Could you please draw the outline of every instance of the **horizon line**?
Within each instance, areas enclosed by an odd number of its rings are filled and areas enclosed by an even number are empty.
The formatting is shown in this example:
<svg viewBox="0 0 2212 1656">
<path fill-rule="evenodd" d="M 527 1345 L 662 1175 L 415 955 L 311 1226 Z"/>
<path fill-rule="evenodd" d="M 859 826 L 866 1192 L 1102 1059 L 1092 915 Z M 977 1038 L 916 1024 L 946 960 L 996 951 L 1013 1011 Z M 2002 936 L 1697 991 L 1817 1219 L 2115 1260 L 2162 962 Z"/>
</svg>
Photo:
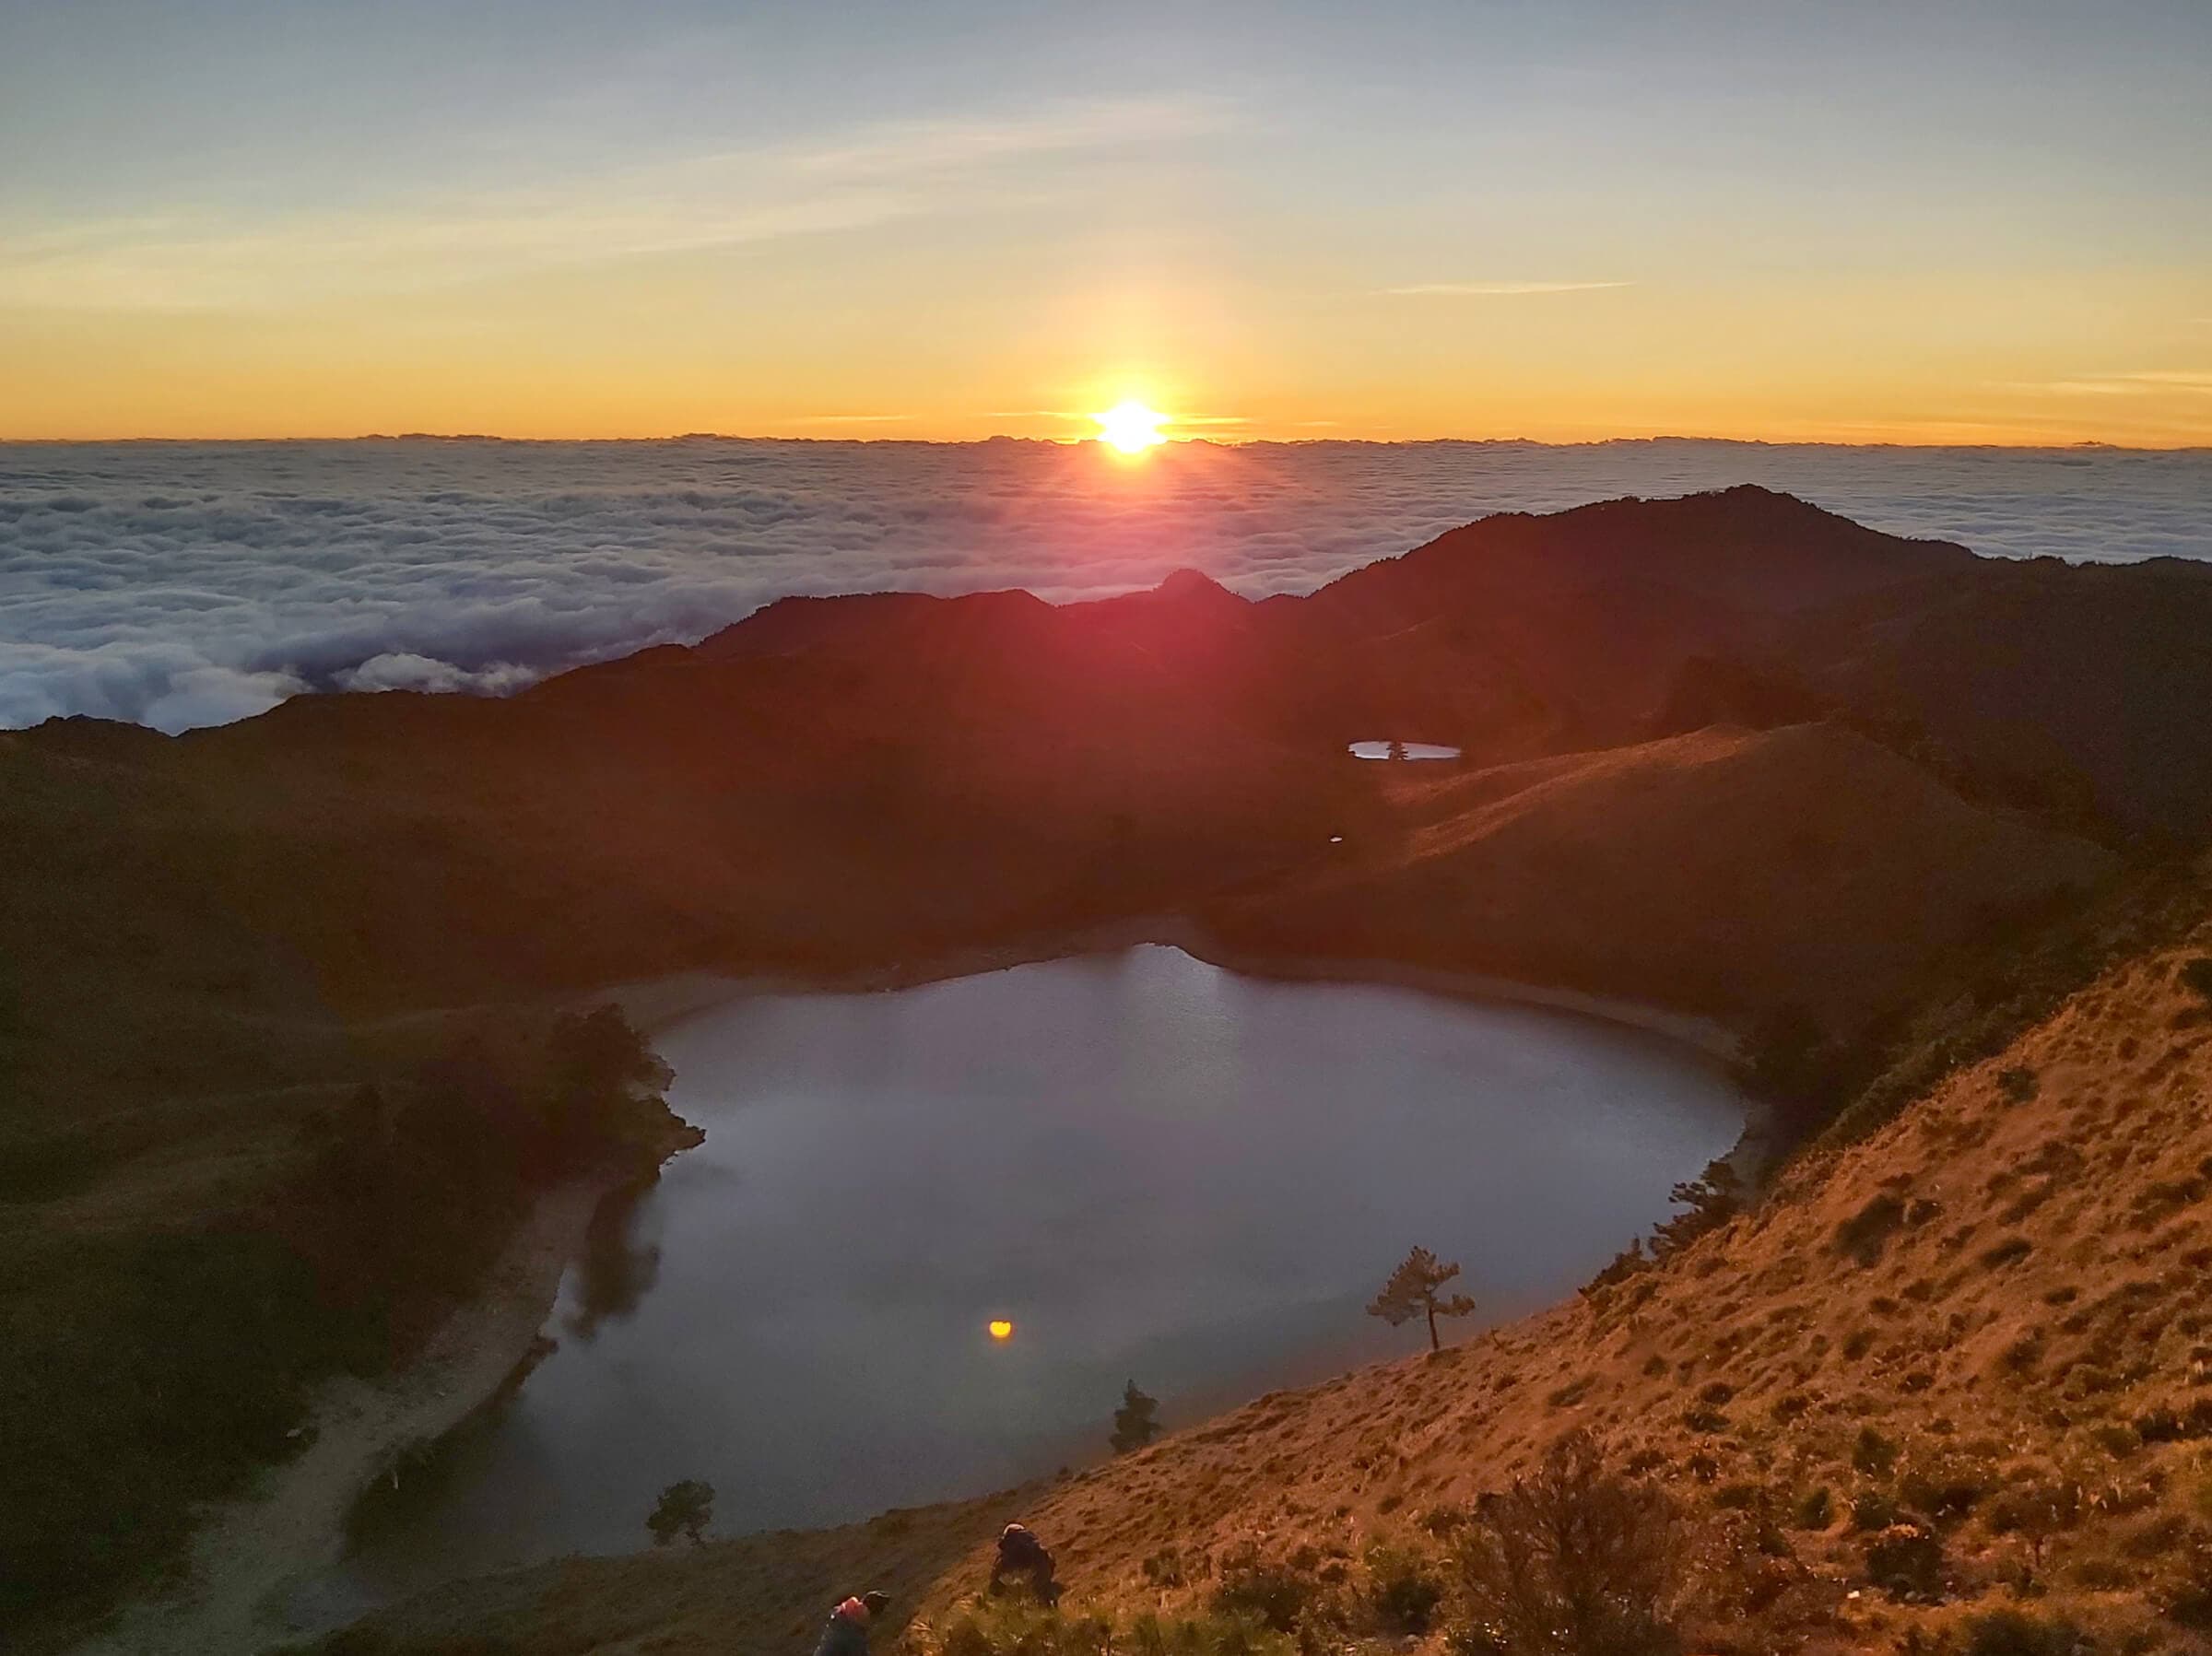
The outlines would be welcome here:
<svg viewBox="0 0 2212 1656">
<path fill-rule="evenodd" d="M 368 431 L 341 435 L 181 436 L 177 435 L 0 437 L 0 447 L 53 447 L 171 444 L 182 446 L 431 442 L 527 445 L 637 444 L 714 442 L 900 447 L 973 447 L 1000 442 L 1077 449 L 1098 443 L 1095 436 L 1060 437 L 993 433 L 975 438 L 857 437 L 692 431 L 631 436 L 586 435 L 525 436 L 465 431 Z M 1572 439 L 1547 439 L 1520 436 L 1433 436 L 1379 438 L 1335 435 L 1287 437 L 1173 437 L 1163 439 L 1160 448 L 1203 445 L 1219 448 L 1342 445 L 1404 447 L 1440 445 L 1582 448 L 1639 443 L 1700 443 L 1766 448 L 2088 450 L 2160 454 L 2212 452 L 2212 438 L 2167 443 L 2112 441 L 2099 439 L 1969 440 L 1931 439 L 1765 438 L 1662 432 Z"/>
</svg>

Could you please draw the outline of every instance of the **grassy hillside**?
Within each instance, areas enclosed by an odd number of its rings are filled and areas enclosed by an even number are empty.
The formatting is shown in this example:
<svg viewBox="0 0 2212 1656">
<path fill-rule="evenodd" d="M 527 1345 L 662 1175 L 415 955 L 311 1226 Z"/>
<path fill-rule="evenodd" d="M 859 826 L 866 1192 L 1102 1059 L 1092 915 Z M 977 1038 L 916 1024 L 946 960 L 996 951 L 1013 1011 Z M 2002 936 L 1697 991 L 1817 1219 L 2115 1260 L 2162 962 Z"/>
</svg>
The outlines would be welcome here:
<svg viewBox="0 0 2212 1656">
<path fill-rule="evenodd" d="M 1244 922 L 1282 946 L 1325 954 L 1347 949 L 1595 990 L 1747 1025 L 1786 995 L 1835 1032 L 1850 1031 L 1920 990 L 1927 970 L 2001 916 L 2035 909 L 2059 891 L 2089 892 L 2115 873 L 2118 860 L 2088 843 L 1969 804 L 1895 754 L 1837 724 L 1804 724 L 1759 733 L 1717 726 L 1678 737 L 1431 778 L 1427 766 L 1382 767 L 1397 814 L 1389 836 L 1353 848 L 1338 865 L 1258 905 Z"/>
<path fill-rule="evenodd" d="M 1693 1648 L 1712 1650 L 2190 1651 L 2212 1649 L 2212 922 L 2175 943 L 2124 960 L 1987 1060 L 1966 1066 L 1867 1137 L 1805 1157 L 1759 1207 L 1656 1265 L 1531 1320 L 1301 1392 L 1276 1394 L 1013 1502 L 1057 1550 L 1070 1615 L 1132 1618 L 1240 1610 L 1277 1621 L 1306 1650 L 1388 1644 L 1479 1650 L 1459 1559 L 1479 1544 L 1483 1497 L 1533 1473 L 1562 1433 L 1587 1431 L 1612 1473 L 1660 1492 L 1681 1561 L 1665 1607 Z M 347 1650 L 799 1650 L 808 1633 L 789 1619 L 789 1582 L 840 1591 L 907 1554 L 971 1540 L 912 1609 L 911 1649 L 990 1650 L 995 1636 L 964 1624 L 963 1602 L 982 1580 L 1002 1504 L 890 1519 L 881 1556 L 845 1532 L 836 1578 L 807 1568 L 823 1542 L 717 1544 L 674 1559 L 581 1561 L 449 1591 L 350 1634 Z M 1098 1634 L 1065 1623 L 1023 1648 L 1099 1650 Z"/>
</svg>

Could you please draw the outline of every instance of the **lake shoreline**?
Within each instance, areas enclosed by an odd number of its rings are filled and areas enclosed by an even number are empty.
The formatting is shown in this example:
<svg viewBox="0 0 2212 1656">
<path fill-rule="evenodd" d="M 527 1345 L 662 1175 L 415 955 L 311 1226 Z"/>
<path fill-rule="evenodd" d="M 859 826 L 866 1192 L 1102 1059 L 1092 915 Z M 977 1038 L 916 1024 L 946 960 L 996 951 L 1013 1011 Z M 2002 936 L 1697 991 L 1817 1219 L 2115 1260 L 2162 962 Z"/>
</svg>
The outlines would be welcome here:
<svg viewBox="0 0 2212 1656">
<path fill-rule="evenodd" d="M 252 1493 L 216 1505 L 194 1534 L 185 1580 L 172 1591 L 131 1601 L 101 1632 L 76 1647 L 76 1656 L 180 1656 L 214 1650 L 257 1650 L 339 1625 L 295 1626 L 286 1615 L 288 1597 L 336 1565 L 345 1552 L 347 1517 L 361 1492 L 412 1450 L 444 1438 L 500 1395 L 542 1356 L 541 1337 L 567 1269 L 582 1252 L 591 1222 L 603 1204 L 634 1181 L 632 1170 L 612 1169 L 548 1190 L 533 1204 L 477 1294 L 453 1309 L 418 1358 L 395 1373 L 374 1380 L 341 1375 L 319 1388 L 299 1455 L 263 1470 Z"/>
<path fill-rule="evenodd" d="M 614 999 L 640 1029 L 649 1035 L 725 1002 L 758 994 L 877 992 L 916 987 L 1026 966 L 1113 953 L 1146 945 L 1174 947 L 1223 970 L 1277 981 L 1387 987 L 1481 1004 L 1523 1006 L 1558 1012 L 1630 1028 L 1697 1051 L 1712 1062 L 1726 1064 L 1736 1057 L 1740 1034 L 1722 1022 L 1622 998 L 1454 969 L 1429 967 L 1378 957 L 1324 957 L 1267 951 L 1235 945 L 1183 916 L 1161 915 L 947 951 L 916 962 L 831 972 L 728 974 L 701 970 L 615 986 L 596 997 Z"/>
</svg>

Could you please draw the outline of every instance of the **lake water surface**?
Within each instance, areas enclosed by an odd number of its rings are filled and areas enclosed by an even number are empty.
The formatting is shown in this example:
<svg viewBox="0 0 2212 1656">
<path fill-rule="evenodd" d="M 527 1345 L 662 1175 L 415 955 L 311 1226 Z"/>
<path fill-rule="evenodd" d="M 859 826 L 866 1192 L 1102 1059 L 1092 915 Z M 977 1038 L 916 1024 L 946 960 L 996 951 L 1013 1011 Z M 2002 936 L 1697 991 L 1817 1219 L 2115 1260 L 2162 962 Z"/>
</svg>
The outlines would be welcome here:
<svg viewBox="0 0 2212 1656">
<path fill-rule="evenodd" d="M 1392 1266 L 1417 1242 L 1465 1263 L 1465 1286 L 1494 1315 L 1567 1294 L 1666 1208 L 1668 1188 L 1730 1146 L 1743 1122 L 1741 1100 L 1710 1061 L 1636 1031 L 1550 1012 L 1449 1001 L 1400 989 L 1256 981 L 1160 945 L 882 993 L 750 995 L 666 1029 L 657 1043 L 677 1074 L 671 1103 L 708 1133 L 570 1274 L 548 1333 L 559 1345 L 512 1399 L 361 1531 L 344 1594 L 382 1597 L 450 1576 L 575 1550 L 631 1550 L 661 1487 L 686 1476 L 714 1484 L 718 1532 L 824 1524 L 1008 1484 L 1100 1454 L 1124 1380 L 1160 1396 L 1170 1425 L 1244 1395 L 1418 1346 L 1418 1328 L 1388 1329 L 1361 1310 Z"/>
</svg>

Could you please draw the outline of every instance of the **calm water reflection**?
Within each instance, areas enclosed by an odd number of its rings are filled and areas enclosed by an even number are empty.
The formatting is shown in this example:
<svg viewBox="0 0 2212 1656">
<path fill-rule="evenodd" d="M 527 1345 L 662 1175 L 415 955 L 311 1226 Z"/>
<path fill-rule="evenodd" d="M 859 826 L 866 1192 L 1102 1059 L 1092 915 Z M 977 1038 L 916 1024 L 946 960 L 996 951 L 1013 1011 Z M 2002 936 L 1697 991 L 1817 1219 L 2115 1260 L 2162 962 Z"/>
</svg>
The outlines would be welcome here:
<svg viewBox="0 0 2212 1656">
<path fill-rule="evenodd" d="M 1417 1330 L 1387 1331 L 1359 1309 L 1407 1246 L 1419 1241 L 1465 1263 L 1468 1291 L 1500 1311 L 1568 1292 L 1666 1207 L 1667 1189 L 1733 1142 L 1742 1110 L 1726 1080 L 1702 1060 L 1628 1031 L 1536 1011 L 1465 1005 L 1391 989 L 1268 982 L 1235 976 L 1161 946 L 891 992 L 747 998 L 689 1019 L 659 1040 L 677 1076 L 672 1102 L 710 1134 L 633 1207 L 603 1225 L 547 1331 L 559 1345 L 509 1404 L 361 1537 L 351 1586 L 376 1595 L 549 1553 L 637 1547 L 657 1490 L 682 1476 L 716 1485 L 718 1531 L 826 1523 L 1008 1483 L 1100 1451 L 1125 1378 L 1161 1396 L 1171 1424 L 1223 1399 L 1414 1346 Z M 1016 1321 L 1010 1343 L 987 1338 L 991 1317 Z"/>
</svg>

